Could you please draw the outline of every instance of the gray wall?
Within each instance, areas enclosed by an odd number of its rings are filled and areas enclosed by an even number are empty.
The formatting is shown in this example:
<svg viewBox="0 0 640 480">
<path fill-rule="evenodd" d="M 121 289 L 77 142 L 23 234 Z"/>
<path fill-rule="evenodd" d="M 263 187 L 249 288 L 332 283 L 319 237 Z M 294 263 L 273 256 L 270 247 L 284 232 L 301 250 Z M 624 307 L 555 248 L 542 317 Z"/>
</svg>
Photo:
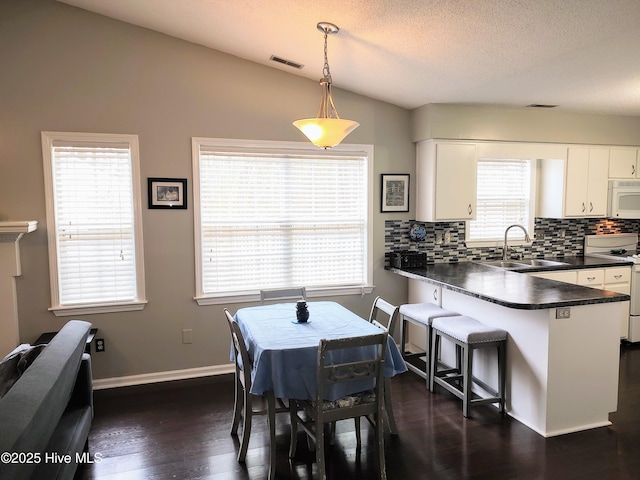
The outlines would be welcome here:
<svg viewBox="0 0 640 480">
<path fill-rule="evenodd" d="M 32 342 L 40 333 L 59 329 L 70 317 L 56 317 L 48 311 L 50 302 L 44 189 L 40 131 L 124 133 L 139 135 L 142 191 L 146 192 L 146 177 L 178 177 L 192 180 L 191 141 L 192 136 L 301 141 L 305 140 L 290 122 L 315 114 L 321 93 L 317 82 L 303 78 L 49 0 L 0 0 L 0 219 L 40 221 L 38 230 L 21 239 L 22 276 L 17 278 L 18 305 L 21 341 Z M 172 211 L 148 210 L 143 198 L 144 247 L 148 304 L 142 312 L 87 315 L 106 340 L 106 352 L 94 355 L 94 378 L 98 379 L 228 364 L 229 336 L 221 306 L 199 307 L 193 299 L 195 293 L 193 209 Z M 380 173 L 414 173 L 415 150 L 410 138 L 410 111 L 335 88 L 335 101 L 342 116 L 358 120 L 362 125 L 347 138 L 349 142 L 375 145 L 374 295 L 335 298 L 365 317 L 376 294 L 398 303 L 406 301 L 406 281 L 384 271 L 384 220 L 391 215 L 379 213 Z M 193 328 L 194 344 L 182 345 L 181 329 Z M 392 218 L 410 219 L 410 212 Z M 245 305 L 228 305 L 232 311 Z"/>
<path fill-rule="evenodd" d="M 428 139 L 463 139 L 554 143 L 566 143 L 612 145 L 640 145 L 640 117 L 608 115 L 594 115 L 550 109 L 512 108 L 489 106 L 478 106 L 439 104 L 431 104 L 412 110 L 412 140 L 416 142 Z"/>
<path fill-rule="evenodd" d="M 142 191 L 146 193 L 146 177 L 186 177 L 192 187 L 190 138 L 194 136 L 299 141 L 304 139 L 290 121 L 315 114 L 320 94 L 318 83 L 257 64 L 49 0 L 0 0 L 0 220 L 38 220 L 41 228 L 21 239 L 22 276 L 17 278 L 18 304 L 22 342 L 31 342 L 42 332 L 59 329 L 70 317 L 58 318 L 48 311 L 50 305 L 44 188 L 40 134 L 41 130 L 138 134 L 140 141 Z M 412 112 L 335 88 L 335 100 L 342 117 L 358 120 L 362 125 L 346 139 L 350 142 L 375 145 L 374 214 L 374 295 L 339 297 L 335 299 L 365 317 L 375 294 L 397 303 L 406 301 L 406 279 L 384 272 L 384 220 L 409 221 L 416 214 L 379 214 L 380 173 L 415 173 L 415 148 L 412 142 L 428 138 L 456 138 L 640 145 L 640 118 L 571 114 L 558 111 L 537 111 L 451 105 L 427 105 Z M 86 316 L 106 340 L 107 352 L 94 355 L 94 377 L 100 379 L 228 364 L 229 337 L 221 306 L 198 307 L 193 298 L 195 291 L 193 231 L 193 211 L 143 210 L 144 243 L 148 305 L 143 311 Z M 193 328 L 194 344 L 181 344 L 181 329 Z M 415 204 L 415 186 L 412 182 L 411 209 Z"/>
</svg>

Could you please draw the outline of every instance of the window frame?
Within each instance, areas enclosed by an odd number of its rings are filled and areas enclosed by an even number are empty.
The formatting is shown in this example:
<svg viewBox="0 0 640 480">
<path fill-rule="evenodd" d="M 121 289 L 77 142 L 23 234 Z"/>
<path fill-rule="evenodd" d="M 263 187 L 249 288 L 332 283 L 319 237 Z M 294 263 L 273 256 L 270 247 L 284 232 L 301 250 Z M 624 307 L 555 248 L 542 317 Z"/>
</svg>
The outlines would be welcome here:
<svg viewBox="0 0 640 480">
<path fill-rule="evenodd" d="M 142 310 L 147 303 L 146 298 L 142 222 L 141 192 L 138 136 L 126 134 L 110 134 L 42 131 L 41 134 L 43 155 L 48 247 L 51 300 L 50 310 L 57 316 L 87 315 L 92 314 Z M 131 170 L 135 261 L 136 283 L 136 298 L 131 301 L 116 300 L 111 302 L 95 302 L 68 304 L 61 304 L 58 265 L 57 233 L 54 188 L 52 148 L 57 141 L 81 144 L 86 142 L 128 144 L 131 158 Z"/>
<path fill-rule="evenodd" d="M 308 152 L 314 155 L 331 157 L 333 153 L 366 156 L 366 186 L 367 190 L 365 240 L 365 284 L 356 286 L 330 287 L 307 289 L 308 296 L 315 297 L 343 295 L 363 295 L 373 292 L 373 195 L 374 183 L 373 178 L 374 152 L 373 145 L 357 144 L 342 144 L 326 150 L 322 150 L 307 142 L 296 142 L 215 138 L 199 137 L 192 137 L 193 196 L 194 214 L 194 234 L 196 289 L 194 298 L 200 306 L 229 303 L 252 302 L 260 300 L 260 291 L 252 291 L 235 294 L 227 292 L 213 294 L 209 293 L 204 293 L 203 284 L 202 258 L 200 178 L 200 150 L 201 146 L 220 148 L 225 147 L 237 150 L 257 151 L 290 153 L 291 151 Z"/>
<path fill-rule="evenodd" d="M 529 190 L 529 203 L 528 207 L 529 213 L 529 221 L 527 225 L 523 225 L 527 230 L 530 236 L 533 240 L 537 200 L 537 170 L 538 163 L 537 159 L 523 157 L 516 155 L 512 155 L 508 157 L 500 155 L 498 156 L 487 155 L 477 156 L 477 163 L 483 159 L 495 161 L 523 160 L 529 162 L 529 171 L 530 175 Z M 483 240 L 478 240 L 470 238 L 470 226 L 471 220 L 465 221 L 465 243 L 468 248 L 489 247 L 503 246 L 504 242 L 504 236 L 499 238 Z M 527 243 L 524 240 L 524 233 L 518 229 L 517 232 L 517 238 L 512 238 L 512 242 L 519 242 L 523 245 Z M 476 210 L 477 212 L 479 202 L 477 202 L 477 190 L 476 192 Z M 510 225 L 505 225 L 505 229 Z"/>
</svg>

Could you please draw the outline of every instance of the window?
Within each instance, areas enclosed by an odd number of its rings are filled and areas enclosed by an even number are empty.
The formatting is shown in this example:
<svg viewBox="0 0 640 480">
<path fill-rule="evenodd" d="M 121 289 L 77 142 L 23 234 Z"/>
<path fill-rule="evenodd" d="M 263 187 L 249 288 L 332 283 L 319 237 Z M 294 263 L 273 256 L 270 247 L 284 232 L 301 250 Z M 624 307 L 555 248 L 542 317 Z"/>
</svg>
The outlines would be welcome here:
<svg viewBox="0 0 640 480">
<path fill-rule="evenodd" d="M 469 222 L 467 230 L 467 244 L 472 243 L 476 245 L 495 245 L 504 241 L 504 234 L 507 227 L 513 224 L 522 224 L 532 236 L 533 232 L 534 212 L 535 200 L 534 196 L 535 174 L 535 161 L 524 159 L 501 159 L 479 158 L 477 162 L 477 196 L 476 219 Z M 524 241 L 524 233 L 519 229 L 512 229 L 509 234 L 509 238 L 516 238 Z"/>
<path fill-rule="evenodd" d="M 196 265 L 196 298 L 200 304 L 259 299 L 259 289 L 303 286 L 319 295 L 370 292 L 372 283 L 371 224 L 372 146 L 340 146 L 325 151 L 306 143 L 290 142 L 258 142 L 193 138 Z"/>
<path fill-rule="evenodd" d="M 124 135 L 42 132 L 51 286 L 52 311 L 58 316 L 133 310 L 141 310 L 146 302 L 144 288 L 138 148 L 137 135 Z"/>
</svg>

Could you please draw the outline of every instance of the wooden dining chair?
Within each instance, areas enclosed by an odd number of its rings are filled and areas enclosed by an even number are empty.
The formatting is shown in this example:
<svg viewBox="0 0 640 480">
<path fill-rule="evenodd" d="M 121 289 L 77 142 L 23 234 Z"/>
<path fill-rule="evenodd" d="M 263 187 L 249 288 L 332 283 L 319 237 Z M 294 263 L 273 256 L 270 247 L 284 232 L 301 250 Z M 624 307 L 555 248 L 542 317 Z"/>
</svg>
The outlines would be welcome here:
<svg viewBox="0 0 640 480">
<path fill-rule="evenodd" d="M 383 366 L 388 336 L 384 333 L 374 335 L 326 340 L 320 340 L 318 352 L 316 394 L 314 400 L 290 400 L 291 438 L 289 457 L 294 457 L 297 445 L 297 426 L 301 427 L 315 444 L 317 468 L 319 473 L 318 479 L 326 480 L 325 463 L 325 447 L 324 426 L 328 423 L 332 425 L 340 420 L 365 417 L 371 419 L 374 427 L 378 453 L 378 466 L 381 479 L 386 479 L 386 470 L 384 454 L 384 434 L 382 425 L 384 386 Z M 325 401 L 325 391 L 340 383 L 368 378 L 375 380 L 375 385 L 372 390 L 358 394 L 345 396 L 335 401 Z M 341 358 L 344 350 L 375 345 L 375 356 L 365 360 L 339 363 L 333 363 L 330 357 Z M 360 446 L 360 432 L 357 428 L 356 434 L 358 449 Z M 299 414 L 304 411 L 304 417 Z"/>
<path fill-rule="evenodd" d="M 253 408 L 253 397 L 263 397 L 250 394 L 251 384 L 251 363 L 242 332 L 238 324 L 226 307 L 224 311 L 229 326 L 233 344 L 233 350 L 235 361 L 235 390 L 234 411 L 230 435 L 237 436 L 241 418 L 243 423 L 241 443 L 237 458 L 238 462 L 244 462 L 248 447 L 251 432 L 252 420 L 253 415 L 265 415 L 269 413 L 269 408 Z M 275 418 L 269 418 L 271 452 L 270 450 L 270 464 L 269 479 L 274 478 L 275 454 Z M 284 413 L 290 411 L 281 400 L 267 397 L 267 402 L 271 401 L 278 402 L 278 407 L 272 410 L 276 413 Z"/>
<path fill-rule="evenodd" d="M 266 289 L 260 290 L 261 300 L 261 305 L 263 305 L 268 301 L 275 301 L 287 299 L 303 300 L 307 300 L 306 293 L 306 287 L 293 287 L 295 288 L 277 289 Z"/>
<path fill-rule="evenodd" d="M 393 305 L 378 296 L 373 303 L 369 318 L 370 322 L 385 331 L 390 335 L 392 335 L 399 317 L 399 307 Z M 397 436 L 397 429 L 392 405 L 391 394 L 391 385 L 390 378 L 385 377 L 384 382 L 384 410 L 390 433 Z"/>
</svg>

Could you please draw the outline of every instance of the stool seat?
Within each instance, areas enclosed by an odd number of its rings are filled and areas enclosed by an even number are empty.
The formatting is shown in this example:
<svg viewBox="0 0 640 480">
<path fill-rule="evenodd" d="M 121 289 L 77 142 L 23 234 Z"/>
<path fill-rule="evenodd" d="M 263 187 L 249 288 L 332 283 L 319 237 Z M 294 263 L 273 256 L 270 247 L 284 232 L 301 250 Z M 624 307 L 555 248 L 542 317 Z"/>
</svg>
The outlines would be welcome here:
<svg viewBox="0 0 640 480">
<path fill-rule="evenodd" d="M 457 312 L 446 310 L 432 303 L 403 304 L 399 310 L 401 322 L 401 353 L 407 365 L 408 369 L 415 373 L 426 380 L 426 387 L 429 388 L 429 360 L 430 356 L 429 352 L 431 341 L 431 326 L 434 319 L 444 317 L 453 317 L 459 315 Z M 424 328 L 424 335 L 425 345 L 424 352 L 416 351 L 409 352 L 405 349 L 407 341 L 407 322 Z"/>
<path fill-rule="evenodd" d="M 415 304 L 405 304 L 401 306 L 399 311 L 400 315 L 407 317 L 415 322 L 430 326 L 434 318 L 442 317 L 455 316 L 459 315 L 458 313 L 444 309 L 432 303 L 417 303 Z"/>
<path fill-rule="evenodd" d="M 505 406 L 506 358 L 506 345 L 508 333 L 502 329 L 489 326 L 471 317 L 461 315 L 455 317 L 434 319 L 431 327 L 432 333 L 432 341 L 430 355 L 429 389 L 433 392 L 435 385 L 441 386 L 459 398 L 463 400 L 463 416 L 468 418 L 471 405 L 498 403 L 500 412 L 504 412 Z M 473 376 L 473 358 L 476 349 L 497 348 L 498 385 L 496 390 L 483 381 Z M 443 338 L 454 344 L 456 348 L 456 367 L 448 367 L 440 370 L 438 361 L 440 350 L 440 343 Z M 481 396 L 477 390 L 472 391 L 472 385 L 476 385 L 489 396 Z"/>
<path fill-rule="evenodd" d="M 504 330 L 486 325 L 474 318 L 460 315 L 454 318 L 449 318 L 445 319 L 437 318 L 433 320 L 432 327 L 433 328 L 459 341 L 469 344 L 485 343 L 506 340 L 508 333 Z"/>
</svg>

